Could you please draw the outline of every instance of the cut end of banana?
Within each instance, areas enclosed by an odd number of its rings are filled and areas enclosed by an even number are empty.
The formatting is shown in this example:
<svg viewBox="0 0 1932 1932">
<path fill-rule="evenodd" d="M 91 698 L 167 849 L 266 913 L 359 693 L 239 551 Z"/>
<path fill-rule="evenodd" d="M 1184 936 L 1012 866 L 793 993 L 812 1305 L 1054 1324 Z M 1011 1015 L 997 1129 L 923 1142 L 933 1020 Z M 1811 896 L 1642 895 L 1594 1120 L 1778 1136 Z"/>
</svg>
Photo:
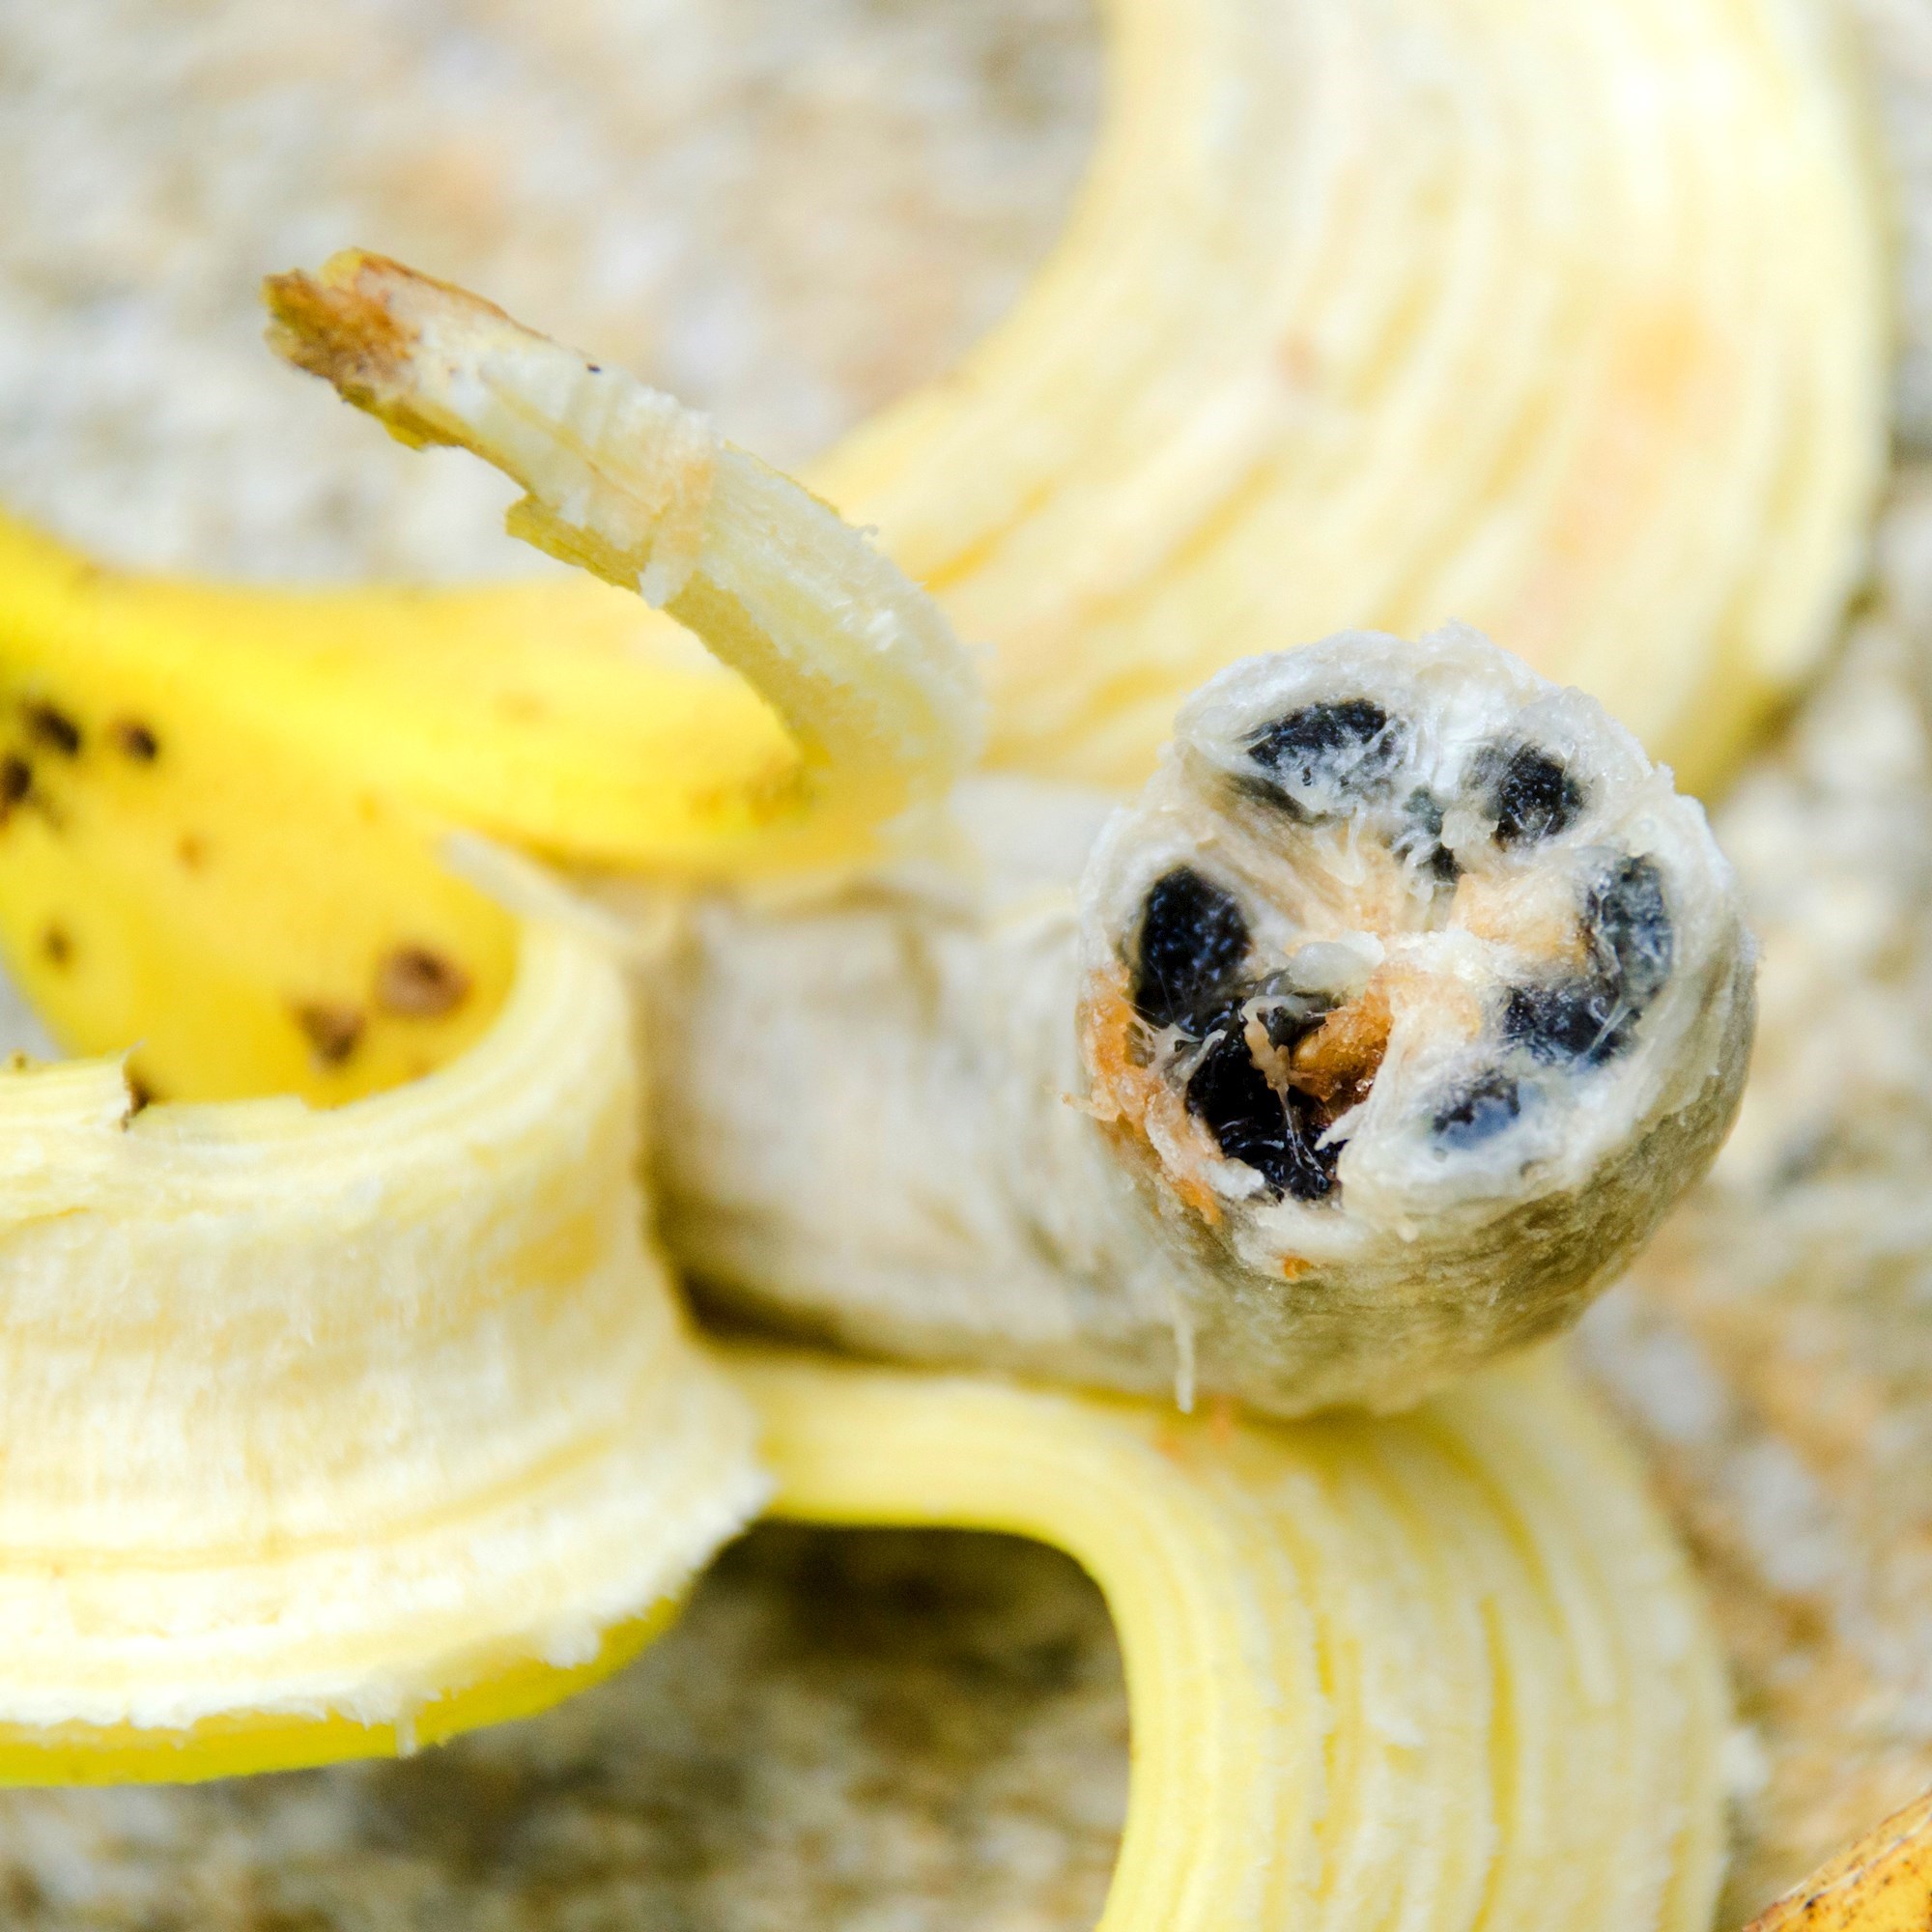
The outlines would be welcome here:
<svg viewBox="0 0 1932 1932">
<path fill-rule="evenodd" d="M 1220 1332 L 1207 1383 L 1303 1408 L 1342 1400 L 1395 1406 L 1502 1348 L 1572 1320 L 1714 1154 L 1735 1110 L 1750 1034 L 1752 952 L 1732 878 L 1702 815 L 1591 697 L 1552 685 L 1472 632 L 1454 628 L 1415 643 L 1362 632 L 1229 668 L 1189 701 L 1161 772 L 1109 831 L 1089 869 L 1082 1033 L 1093 1105 L 1167 1208 L 1250 1288 L 1209 1321 Z"/>
<path fill-rule="evenodd" d="M 685 1329 L 665 1268 L 644 1243 L 628 1009 L 617 966 L 575 932 L 529 927 L 510 1005 L 475 1048 L 426 1080 L 325 1115 L 289 1100 L 128 1109 L 118 1065 L 95 1062 L 0 1074 L 0 1212 L 10 1263 L 0 1277 L 0 1408 L 7 1416 L 8 1483 L 0 1491 L 0 1776 L 16 1779 L 177 1777 L 392 1748 L 537 1707 L 618 1662 L 662 1622 L 695 1572 L 764 1499 L 748 1407 Z"/>
</svg>

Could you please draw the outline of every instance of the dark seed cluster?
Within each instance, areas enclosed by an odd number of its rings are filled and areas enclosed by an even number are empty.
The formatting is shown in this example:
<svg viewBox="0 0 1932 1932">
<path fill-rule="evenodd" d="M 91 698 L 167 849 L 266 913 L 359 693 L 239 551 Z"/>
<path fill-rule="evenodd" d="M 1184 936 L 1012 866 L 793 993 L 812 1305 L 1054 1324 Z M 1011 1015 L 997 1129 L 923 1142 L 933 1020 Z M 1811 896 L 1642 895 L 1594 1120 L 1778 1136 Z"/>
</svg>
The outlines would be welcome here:
<svg viewBox="0 0 1932 1932">
<path fill-rule="evenodd" d="M 1276 1200 L 1286 1193 L 1303 1202 L 1322 1199 L 1334 1189 L 1340 1148 L 1320 1146 L 1322 1127 L 1312 1102 L 1298 1093 L 1279 1094 L 1256 1065 L 1246 1037 L 1241 1000 L 1236 999 L 1213 1018 L 1207 1034 L 1208 1043 L 1190 1076 L 1186 1090 L 1186 1106 L 1212 1131 L 1222 1155 L 1259 1171 Z M 1278 1022 L 1268 1028 L 1272 1044 L 1285 1047 L 1319 1022 L 1310 1019 L 1285 1037 Z"/>
<path fill-rule="evenodd" d="M 1322 784 L 1344 793 L 1366 798 L 1381 788 L 1404 753 L 1405 733 L 1380 705 L 1365 697 L 1304 705 L 1261 727 L 1245 741 L 1249 756 L 1261 775 L 1264 794 L 1297 816 L 1306 816 L 1306 808 L 1292 792 Z"/>
<path fill-rule="evenodd" d="M 1319 1199 L 1332 1190 L 1337 1150 L 1318 1148 L 1321 1128 L 1303 1095 L 1277 1094 L 1251 1056 L 1241 1010 L 1244 1001 L 1263 987 L 1236 983 L 1251 942 L 1247 923 L 1234 896 L 1183 866 L 1165 873 L 1149 892 L 1141 920 L 1132 999 L 1137 1011 L 1151 1026 L 1179 1028 L 1188 1038 L 1207 1042 L 1188 1079 L 1185 1104 L 1213 1133 L 1223 1155 L 1257 1169 L 1277 1198 L 1288 1192 L 1302 1200 Z M 1274 1046 L 1288 1048 L 1319 1020 L 1319 1003 L 1301 1016 L 1282 1007 L 1269 1014 L 1268 1033 Z"/>
<path fill-rule="evenodd" d="M 1132 1000 L 1141 1017 L 1157 1027 L 1183 1026 L 1211 1007 L 1245 956 L 1250 943 L 1247 923 L 1234 897 L 1189 867 L 1179 866 L 1162 876 L 1149 892 L 1142 919 Z"/>
<path fill-rule="evenodd" d="M 1472 763 L 1472 777 L 1484 805 L 1495 821 L 1495 841 L 1505 848 L 1540 842 L 1565 831 L 1583 810 L 1586 801 L 1584 789 L 1557 759 L 1532 744 L 1488 747 Z"/>
<path fill-rule="evenodd" d="M 1633 1042 L 1637 1022 L 1668 980 L 1675 944 L 1661 874 L 1651 859 L 1634 857 L 1622 859 L 1592 883 L 1585 895 L 1581 926 L 1592 955 L 1589 969 L 1561 980 L 1511 987 L 1506 995 L 1501 1026 L 1505 1037 L 1544 1064 L 1602 1065 L 1623 1053 Z"/>
</svg>

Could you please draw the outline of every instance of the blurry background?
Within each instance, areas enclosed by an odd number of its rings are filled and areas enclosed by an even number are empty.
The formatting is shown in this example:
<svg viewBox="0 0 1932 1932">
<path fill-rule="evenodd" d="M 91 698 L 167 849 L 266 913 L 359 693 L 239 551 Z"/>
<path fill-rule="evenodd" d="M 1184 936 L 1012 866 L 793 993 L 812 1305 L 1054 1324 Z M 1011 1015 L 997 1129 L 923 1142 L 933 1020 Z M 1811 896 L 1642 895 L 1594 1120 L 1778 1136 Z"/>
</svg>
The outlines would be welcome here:
<svg viewBox="0 0 1932 1932">
<path fill-rule="evenodd" d="M 453 453 L 409 456 L 260 350 L 257 277 L 354 242 L 398 254 L 714 411 L 727 435 L 791 463 L 950 361 L 1000 314 L 1051 245 L 1073 195 L 1099 104 L 1097 23 L 1071 0 L 0 0 L 0 500 L 116 561 L 270 579 L 451 578 L 551 568 L 497 529 L 508 488 Z M 1870 587 L 1833 672 L 1719 813 L 1766 942 L 1763 1037 L 1744 1123 L 1719 1174 L 1588 1327 L 1585 1354 L 1636 1431 L 1711 1584 L 1738 1668 L 1736 1915 L 1932 1778 L 1932 759 L 1919 705 L 1932 641 L 1932 0 L 1865 0 L 1856 18 L 1899 202 L 1900 461 Z M 682 1928 L 1073 1928 L 1092 1924 L 1104 1892 L 1125 1791 L 1125 1705 L 1104 1606 L 1065 1558 L 1003 1539 L 765 1529 L 725 1558 L 676 1633 L 615 1682 L 541 1719 L 465 1740 L 420 1759 L 187 1790 L 0 1794 L 0 1925 L 226 1932 Z"/>
</svg>

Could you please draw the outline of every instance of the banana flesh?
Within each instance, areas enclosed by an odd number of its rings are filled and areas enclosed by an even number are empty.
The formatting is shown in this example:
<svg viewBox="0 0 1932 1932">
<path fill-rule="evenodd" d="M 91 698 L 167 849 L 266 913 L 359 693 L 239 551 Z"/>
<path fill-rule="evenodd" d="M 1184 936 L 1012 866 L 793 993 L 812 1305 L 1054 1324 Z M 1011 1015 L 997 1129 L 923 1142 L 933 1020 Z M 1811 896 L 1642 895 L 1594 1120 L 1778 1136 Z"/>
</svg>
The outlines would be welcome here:
<svg viewBox="0 0 1932 1932">
<path fill-rule="evenodd" d="M 740 1352 L 734 1366 L 760 1407 L 781 1514 L 819 1523 L 945 1524 L 1017 1532 L 1061 1546 L 1090 1570 L 1108 1599 L 1122 1642 L 1132 1715 L 1134 1766 L 1122 1848 L 1102 1932 L 1350 1932 L 1375 1927 L 1704 1932 L 1722 1865 L 1719 1752 L 1727 1718 L 1720 1666 L 1693 1587 L 1628 1457 L 1550 1356 L 1489 1372 L 1406 1419 L 1286 1425 L 1179 1416 L 1161 1406 L 796 1356 Z"/>
<path fill-rule="evenodd" d="M 600 947 L 569 929 L 527 926 L 510 1001 L 485 1037 L 438 1074 L 326 1114 L 289 1098 L 131 1111 L 119 1065 L 73 1062 L 0 1074 L 0 1401 L 8 1479 L 0 1489 L 0 1776 L 14 1781 L 202 1776 L 391 1749 L 546 1703 L 620 1662 L 664 1622 L 693 1574 L 764 1499 L 749 1407 L 687 1334 L 663 1264 L 649 1247 L 636 1173 L 638 1103 L 621 972 Z"/>
</svg>

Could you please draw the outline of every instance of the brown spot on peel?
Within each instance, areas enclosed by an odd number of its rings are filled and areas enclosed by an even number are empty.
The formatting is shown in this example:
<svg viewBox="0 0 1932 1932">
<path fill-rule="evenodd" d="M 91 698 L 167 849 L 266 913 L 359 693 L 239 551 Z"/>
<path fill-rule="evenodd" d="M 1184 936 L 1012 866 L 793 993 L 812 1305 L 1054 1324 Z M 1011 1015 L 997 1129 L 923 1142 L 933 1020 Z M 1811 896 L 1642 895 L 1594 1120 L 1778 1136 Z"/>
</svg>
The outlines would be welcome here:
<svg viewBox="0 0 1932 1932">
<path fill-rule="evenodd" d="M 316 1065 L 326 1067 L 342 1065 L 353 1055 L 366 1028 L 366 1018 L 358 1009 L 338 1003 L 315 1002 L 295 1005 L 292 1009 L 295 1020 L 307 1039 Z"/>
<path fill-rule="evenodd" d="M 469 994 L 470 977 L 444 955 L 425 947 L 408 944 L 394 949 L 379 963 L 374 992 L 378 1004 L 392 1013 L 414 1018 L 439 1018 L 456 1009 Z"/>
<path fill-rule="evenodd" d="M 153 763 L 158 756 L 159 743 L 153 729 L 139 720 L 122 719 L 109 725 L 110 740 L 122 753 L 136 762 Z"/>
<path fill-rule="evenodd" d="M 38 742 L 66 757 L 76 757 L 83 748 L 83 735 L 79 725 L 64 711 L 44 700 L 31 700 L 22 704 L 22 715 L 29 734 Z"/>
<path fill-rule="evenodd" d="M 56 923 L 47 925 L 42 936 L 42 951 L 48 963 L 56 969 L 64 969 L 71 963 L 73 952 L 71 937 L 64 926 Z"/>
</svg>

